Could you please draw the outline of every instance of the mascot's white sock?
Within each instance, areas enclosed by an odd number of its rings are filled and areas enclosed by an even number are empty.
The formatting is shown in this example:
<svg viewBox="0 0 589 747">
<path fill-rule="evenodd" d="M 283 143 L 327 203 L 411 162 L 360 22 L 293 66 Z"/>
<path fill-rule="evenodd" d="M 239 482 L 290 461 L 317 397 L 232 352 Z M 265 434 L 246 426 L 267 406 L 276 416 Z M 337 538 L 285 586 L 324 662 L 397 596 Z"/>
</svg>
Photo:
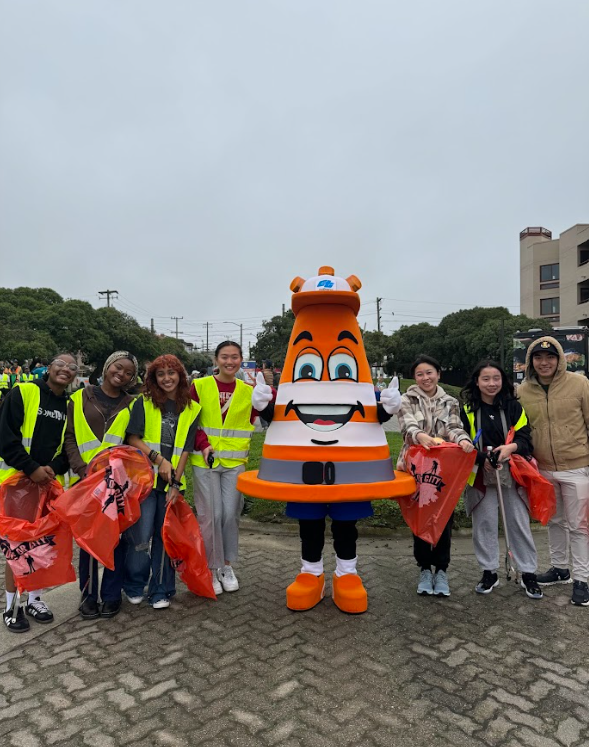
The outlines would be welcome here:
<svg viewBox="0 0 589 747">
<path fill-rule="evenodd" d="M 349 574 L 357 574 L 356 568 L 357 562 L 357 557 L 348 560 L 340 559 L 336 554 L 336 566 L 335 575 L 338 577 Z"/>
<path fill-rule="evenodd" d="M 43 593 L 45 590 L 43 589 L 38 589 L 40 590 L 29 591 L 28 594 L 28 598 L 30 604 L 34 601 L 43 599 L 42 598 Z"/>
<path fill-rule="evenodd" d="M 301 558 L 302 564 L 301 569 L 301 573 L 308 573 L 316 576 L 320 576 L 324 572 L 323 565 L 323 558 L 319 561 L 315 562 L 311 562 Z"/>
<path fill-rule="evenodd" d="M 6 611 L 10 610 L 13 604 L 15 596 L 15 592 L 10 592 L 6 591 Z"/>
</svg>

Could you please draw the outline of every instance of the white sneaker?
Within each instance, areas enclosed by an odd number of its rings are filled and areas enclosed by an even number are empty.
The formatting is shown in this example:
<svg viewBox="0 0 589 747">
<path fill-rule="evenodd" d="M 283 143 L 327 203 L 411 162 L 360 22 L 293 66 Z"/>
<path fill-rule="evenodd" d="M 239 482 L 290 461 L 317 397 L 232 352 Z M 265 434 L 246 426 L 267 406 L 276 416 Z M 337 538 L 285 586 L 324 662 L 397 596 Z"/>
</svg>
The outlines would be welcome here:
<svg viewBox="0 0 589 747">
<path fill-rule="evenodd" d="M 145 596 L 139 596 L 133 597 L 131 596 L 127 596 L 128 601 L 132 604 L 134 605 L 138 605 L 143 601 L 144 597 Z"/>
<path fill-rule="evenodd" d="M 216 596 L 218 596 L 223 593 L 223 588 L 219 579 L 219 571 L 216 569 L 211 569 L 212 582 L 213 590 Z"/>
<path fill-rule="evenodd" d="M 222 587 L 224 591 L 229 592 L 237 591 L 239 588 L 239 584 L 234 572 L 232 566 L 226 564 L 223 569 L 222 568 L 219 575 Z"/>
<path fill-rule="evenodd" d="M 163 598 L 153 603 L 152 606 L 153 609 L 164 609 L 170 607 L 170 600 L 166 598 Z"/>
</svg>

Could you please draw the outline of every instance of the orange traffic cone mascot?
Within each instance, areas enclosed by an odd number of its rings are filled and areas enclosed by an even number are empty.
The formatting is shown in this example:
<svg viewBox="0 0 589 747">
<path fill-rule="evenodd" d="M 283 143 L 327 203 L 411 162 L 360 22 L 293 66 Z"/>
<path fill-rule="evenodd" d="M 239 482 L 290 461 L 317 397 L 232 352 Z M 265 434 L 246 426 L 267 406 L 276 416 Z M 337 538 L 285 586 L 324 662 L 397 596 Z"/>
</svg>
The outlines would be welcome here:
<svg viewBox="0 0 589 747">
<path fill-rule="evenodd" d="M 246 472 L 238 478 L 238 489 L 253 497 L 288 501 L 286 514 L 299 520 L 302 549 L 302 571 L 287 589 L 287 606 L 293 610 L 308 610 L 324 597 L 325 583 L 322 557 L 326 515 L 331 517 L 336 563 L 332 584 L 333 599 L 338 608 L 347 613 L 361 613 L 367 610 L 367 593 L 356 571 L 356 520 L 372 515 L 371 499 L 413 495 L 417 489 L 414 479 L 405 473 L 394 473 L 388 444 L 381 425 L 400 409 L 401 399 L 396 379 L 383 391 L 378 404 L 357 318 L 360 302 L 357 292 L 362 283 L 354 276 L 345 279 L 334 276 L 333 268 L 321 267 L 317 276 L 306 280 L 297 277 L 291 285 L 295 321 L 279 386 L 271 424 L 267 432 L 259 471 Z M 259 411 L 267 407 L 273 393 L 259 374 L 252 398 L 253 406 Z"/>
</svg>

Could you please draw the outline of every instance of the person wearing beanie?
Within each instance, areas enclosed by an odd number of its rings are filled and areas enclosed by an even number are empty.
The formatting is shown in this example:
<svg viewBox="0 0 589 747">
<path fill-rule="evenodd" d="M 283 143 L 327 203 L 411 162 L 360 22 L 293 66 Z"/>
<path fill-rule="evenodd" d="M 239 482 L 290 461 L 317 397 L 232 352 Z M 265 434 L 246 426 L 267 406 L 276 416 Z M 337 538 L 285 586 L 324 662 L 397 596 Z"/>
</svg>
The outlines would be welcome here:
<svg viewBox="0 0 589 747">
<path fill-rule="evenodd" d="M 551 566 L 547 572 L 538 575 L 537 580 L 541 586 L 573 582 L 572 605 L 589 607 L 589 531 L 588 522 L 589 498 L 589 382 L 585 376 L 568 372 L 564 352 L 559 342 L 550 335 L 534 340 L 529 346 L 526 357 L 526 377 L 518 389 L 518 396 L 527 414 L 531 426 L 534 452 L 541 474 L 554 485 L 556 498 L 556 511 L 548 526 L 548 532 Z M 572 579 L 569 567 L 569 549 L 572 568 Z"/>
<path fill-rule="evenodd" d="M 138 373 L 137 359 L 127 351 L 116 351 L 105 362 L 100 386 L 88 386 L 75 392 L 70 399 L 65 439 L 65 447 L 72 471 L 77 475 L 76 480 L 84 477 L 89 463 L 93 457 L 109 447 L 123 443 L 130 418 L 134 397 L 126 392 L 135 385 Z M 124 545 L 120 542 L 114 553 L 115 567 L 113 571 L 104 568 L 100 592 L 101 603 L 99 607 L 97 564 L 86 551 L 80 548 L 79 574 L 80 588 L 83 596 L 80 612 L 82 619 L 94 619 L 100 617 L 113 617 L 120 611 L 124 568 Z"/>
</svg>

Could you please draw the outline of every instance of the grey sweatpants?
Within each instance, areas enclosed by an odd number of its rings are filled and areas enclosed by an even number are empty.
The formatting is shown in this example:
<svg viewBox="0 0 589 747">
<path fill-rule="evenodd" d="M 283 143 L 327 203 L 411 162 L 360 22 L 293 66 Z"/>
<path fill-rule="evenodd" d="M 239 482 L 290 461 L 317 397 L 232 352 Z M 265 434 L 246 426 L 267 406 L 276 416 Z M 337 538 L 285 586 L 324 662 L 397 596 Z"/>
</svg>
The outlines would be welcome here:
<svg viewBox="0 0 589 747">
<path fill-rule="evenodd" d="M 569 549 L 572 562 L 572 575 L 574 580 L 586 582 L 589 576 L 589 467 L 565 471 L 551 471 L 541 470 L 540 473 L 552 483 L 555 489 L 556 503 L 556 511 L 548 525 L 548 534 L 551 560 L 551 564 L 558 568 L 569 568 Z"/>
<path fill-rule="evenodd" d="M 229 468 L 219 465 L 212 469 L 193 466 L 194 501 L 198 519 L 205 546 L 209 569 L 222 568 L 226 561 L 235 562 L 238 558 L 239 521 L 244 502 L 243 496 L 236 488 L 238 475 L 245 471 L 245 465 Z"/>
<path fill-rule="evenodd" d="M 498 532 L 499 503 L 496 487 L 487 487 L 485 495 L 472 512 L 473 540 L 475 555 L 482 570 L 496 571 L 500 566 L 500 556 Z M 502 492 L 504 501 L 510 546 L 518 570 L 524 573 L 535 573 L 537 568 L 537 554 L 531 530 L 528 509 L 514 486 L 503 488 Z"/>
</svg>

